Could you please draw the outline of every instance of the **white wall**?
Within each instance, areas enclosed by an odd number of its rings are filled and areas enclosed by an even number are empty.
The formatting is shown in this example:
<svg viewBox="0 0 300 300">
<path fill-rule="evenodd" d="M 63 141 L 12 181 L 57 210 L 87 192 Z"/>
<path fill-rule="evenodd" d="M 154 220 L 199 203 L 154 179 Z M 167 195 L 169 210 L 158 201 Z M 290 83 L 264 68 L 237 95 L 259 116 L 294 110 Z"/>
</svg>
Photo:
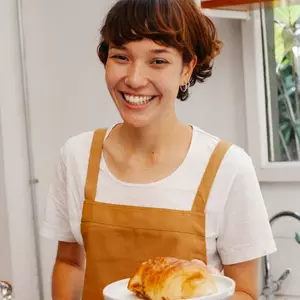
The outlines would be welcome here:
<svg viewBox="0 0 300 300">
<path fill-rule="evenodd" d="M 42 220 L 44 205 L 54 163 L 60 147 L 69 136 L 85 130 L 107 125 L 119 119 L 105 86 L 103 69 L 96 55 L 96 48 L 101 20 L 110 5 L 111 1 L 92 0 L 88 1 L 47 1 L 23 0 L 23 7 L 26 59 L 30 110 L 30 117 L 35 177 L 39 179 L 39 183 L 36 187 L 38 214 L 38 224 Z M 247 150 L 243 77 L 241 27 L 239 21 L 215 20 L 220 37 L 224 42 L 224 48 L 221 55 L 216 61 L 213 76 L 204 84 L 195 86 L 192 90 L 192 97 L 185 103 L 178 103 L 177 109 L 179 117 L 187 122 L 195 124 L 212 133 L 237 144 Z M 300 195 L 300 187 L 295 184 L 263 184 L 262 189 L 270 215 L 280 210 L 288 208 L 294 210 L 300 207 L 296 202 Z M 279 252 L 275 254 L 285 259 L 279 266 L 276 258 L 274 271 L 277 275 L 288 266 L 287 255 L 290 259 L 290 251 L 299 252 L 300 248 L 291 239 L 292 231 L 286 232 L 287 226 L 295 226 L 295 223 L 289 224 L 288 220 L 280 220 L 280 228 Z M 50 279 L 56 244 L 51 241 L 40 239 L 44 284 L 46 300 L 50 299 Z M 299 281 L 300 260 L 295 258 L 291 265 L 295 268 L 288 291 L 300 296 L 300 288 L 296 283 L 296 279 Z"/>
</svg>

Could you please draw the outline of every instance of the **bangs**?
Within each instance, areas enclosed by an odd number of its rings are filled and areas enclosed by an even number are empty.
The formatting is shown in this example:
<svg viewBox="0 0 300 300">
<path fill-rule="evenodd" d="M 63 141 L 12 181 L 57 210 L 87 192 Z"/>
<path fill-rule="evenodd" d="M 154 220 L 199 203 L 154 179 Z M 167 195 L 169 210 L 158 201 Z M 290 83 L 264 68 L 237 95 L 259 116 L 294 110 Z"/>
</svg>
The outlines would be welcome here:
<svg viewBox="0 0 300 300">
<path fill-rule="evenodd" d="M 184 33 L 186 29 L 186 25 L 182 16 L 182 12 L 176 4 L 176 1 L 170 5 L 170 0 L 127 0 L 119 1 L 107 16 L 105 24 L 101 31 L 103 41 L 102 42 L 108 45 L 112 43 L 117 46 L 122 46 L 122 45 L 132 41 L 138 41 L 144 39 L 150 39 L 162 45 L 174 47 L 180 51 L 183 51 L 184 45 Z"/>
</svg>

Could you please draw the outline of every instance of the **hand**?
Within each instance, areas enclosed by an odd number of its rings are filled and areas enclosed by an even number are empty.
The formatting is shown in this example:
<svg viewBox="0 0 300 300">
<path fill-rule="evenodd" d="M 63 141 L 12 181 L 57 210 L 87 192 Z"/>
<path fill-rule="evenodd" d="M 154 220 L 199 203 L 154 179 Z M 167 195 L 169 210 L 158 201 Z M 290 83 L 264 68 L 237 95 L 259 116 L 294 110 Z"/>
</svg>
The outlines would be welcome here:
<svg viewBox="0 0 300 300">
<path fill-rule="evenodd" d="M 211 266 L 206 265 L 203 261 L 196 259 L 191 260 L 194 262 L 196 262 L 203 267 L 205 267 L 207 269 L 209 273 L 214 274 L 220 274 L 220 271 L 217 269 Z"/>
</svg>

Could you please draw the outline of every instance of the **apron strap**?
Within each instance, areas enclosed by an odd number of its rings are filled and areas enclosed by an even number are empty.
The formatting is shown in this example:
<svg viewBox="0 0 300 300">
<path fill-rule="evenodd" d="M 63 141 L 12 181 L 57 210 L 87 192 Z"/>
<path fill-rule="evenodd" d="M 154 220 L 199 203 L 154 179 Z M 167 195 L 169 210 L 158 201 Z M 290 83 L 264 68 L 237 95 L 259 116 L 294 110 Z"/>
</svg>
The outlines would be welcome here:
<svg viewBox="0 0 300 300">
<path fill-rule="evenodd" d="M 97 188 L 98 178 L 100 167 L 100 163 L 102 151 L 103 144 L 105 136 L 107 130 L 105 129 L 99 129 L 94 132 L 94 134 L 90 150 L 90 154 L 87 172 L 85 188 L 85 200 L 90 200 L 95 201 Z"/>
<path fill-rule="evenodd" d="M 207 201 L 213 184 L 215 178 L 222 161 L 224 157 L 231 145 L 231 144 L 224 141 L 220 141 L 217 145 L 212 154 L 209 161 L 202 179 L 197 192 L 194 202 L 193 206 L 192 211 L 197 212 L 204 212 Z"/>
</svg>

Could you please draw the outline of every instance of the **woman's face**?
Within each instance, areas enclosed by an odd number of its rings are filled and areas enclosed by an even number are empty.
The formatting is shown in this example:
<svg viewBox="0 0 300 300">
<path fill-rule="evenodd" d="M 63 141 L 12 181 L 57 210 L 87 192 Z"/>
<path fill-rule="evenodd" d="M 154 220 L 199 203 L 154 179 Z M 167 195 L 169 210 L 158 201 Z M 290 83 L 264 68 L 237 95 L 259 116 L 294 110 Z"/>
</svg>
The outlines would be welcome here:
<svg viewBox="0 0 300 300">
<path fill-rule="evenodd" d="M 175 102 L 178 92 L 179 86 L 187 82 L 191 75 L 195 62 L 183 67 L 182 56 L 176 49 L 159 45 L 151 40 L 145 39 L 140 41 L 129 42 L 121 47 L 117 47 L 110 45 L 106 67 L 106 81 L 110 93 L 124 122 L 135 127 L 143 127 L 158 121 L 166 120 L 175 116 Z"/>
</svg>

